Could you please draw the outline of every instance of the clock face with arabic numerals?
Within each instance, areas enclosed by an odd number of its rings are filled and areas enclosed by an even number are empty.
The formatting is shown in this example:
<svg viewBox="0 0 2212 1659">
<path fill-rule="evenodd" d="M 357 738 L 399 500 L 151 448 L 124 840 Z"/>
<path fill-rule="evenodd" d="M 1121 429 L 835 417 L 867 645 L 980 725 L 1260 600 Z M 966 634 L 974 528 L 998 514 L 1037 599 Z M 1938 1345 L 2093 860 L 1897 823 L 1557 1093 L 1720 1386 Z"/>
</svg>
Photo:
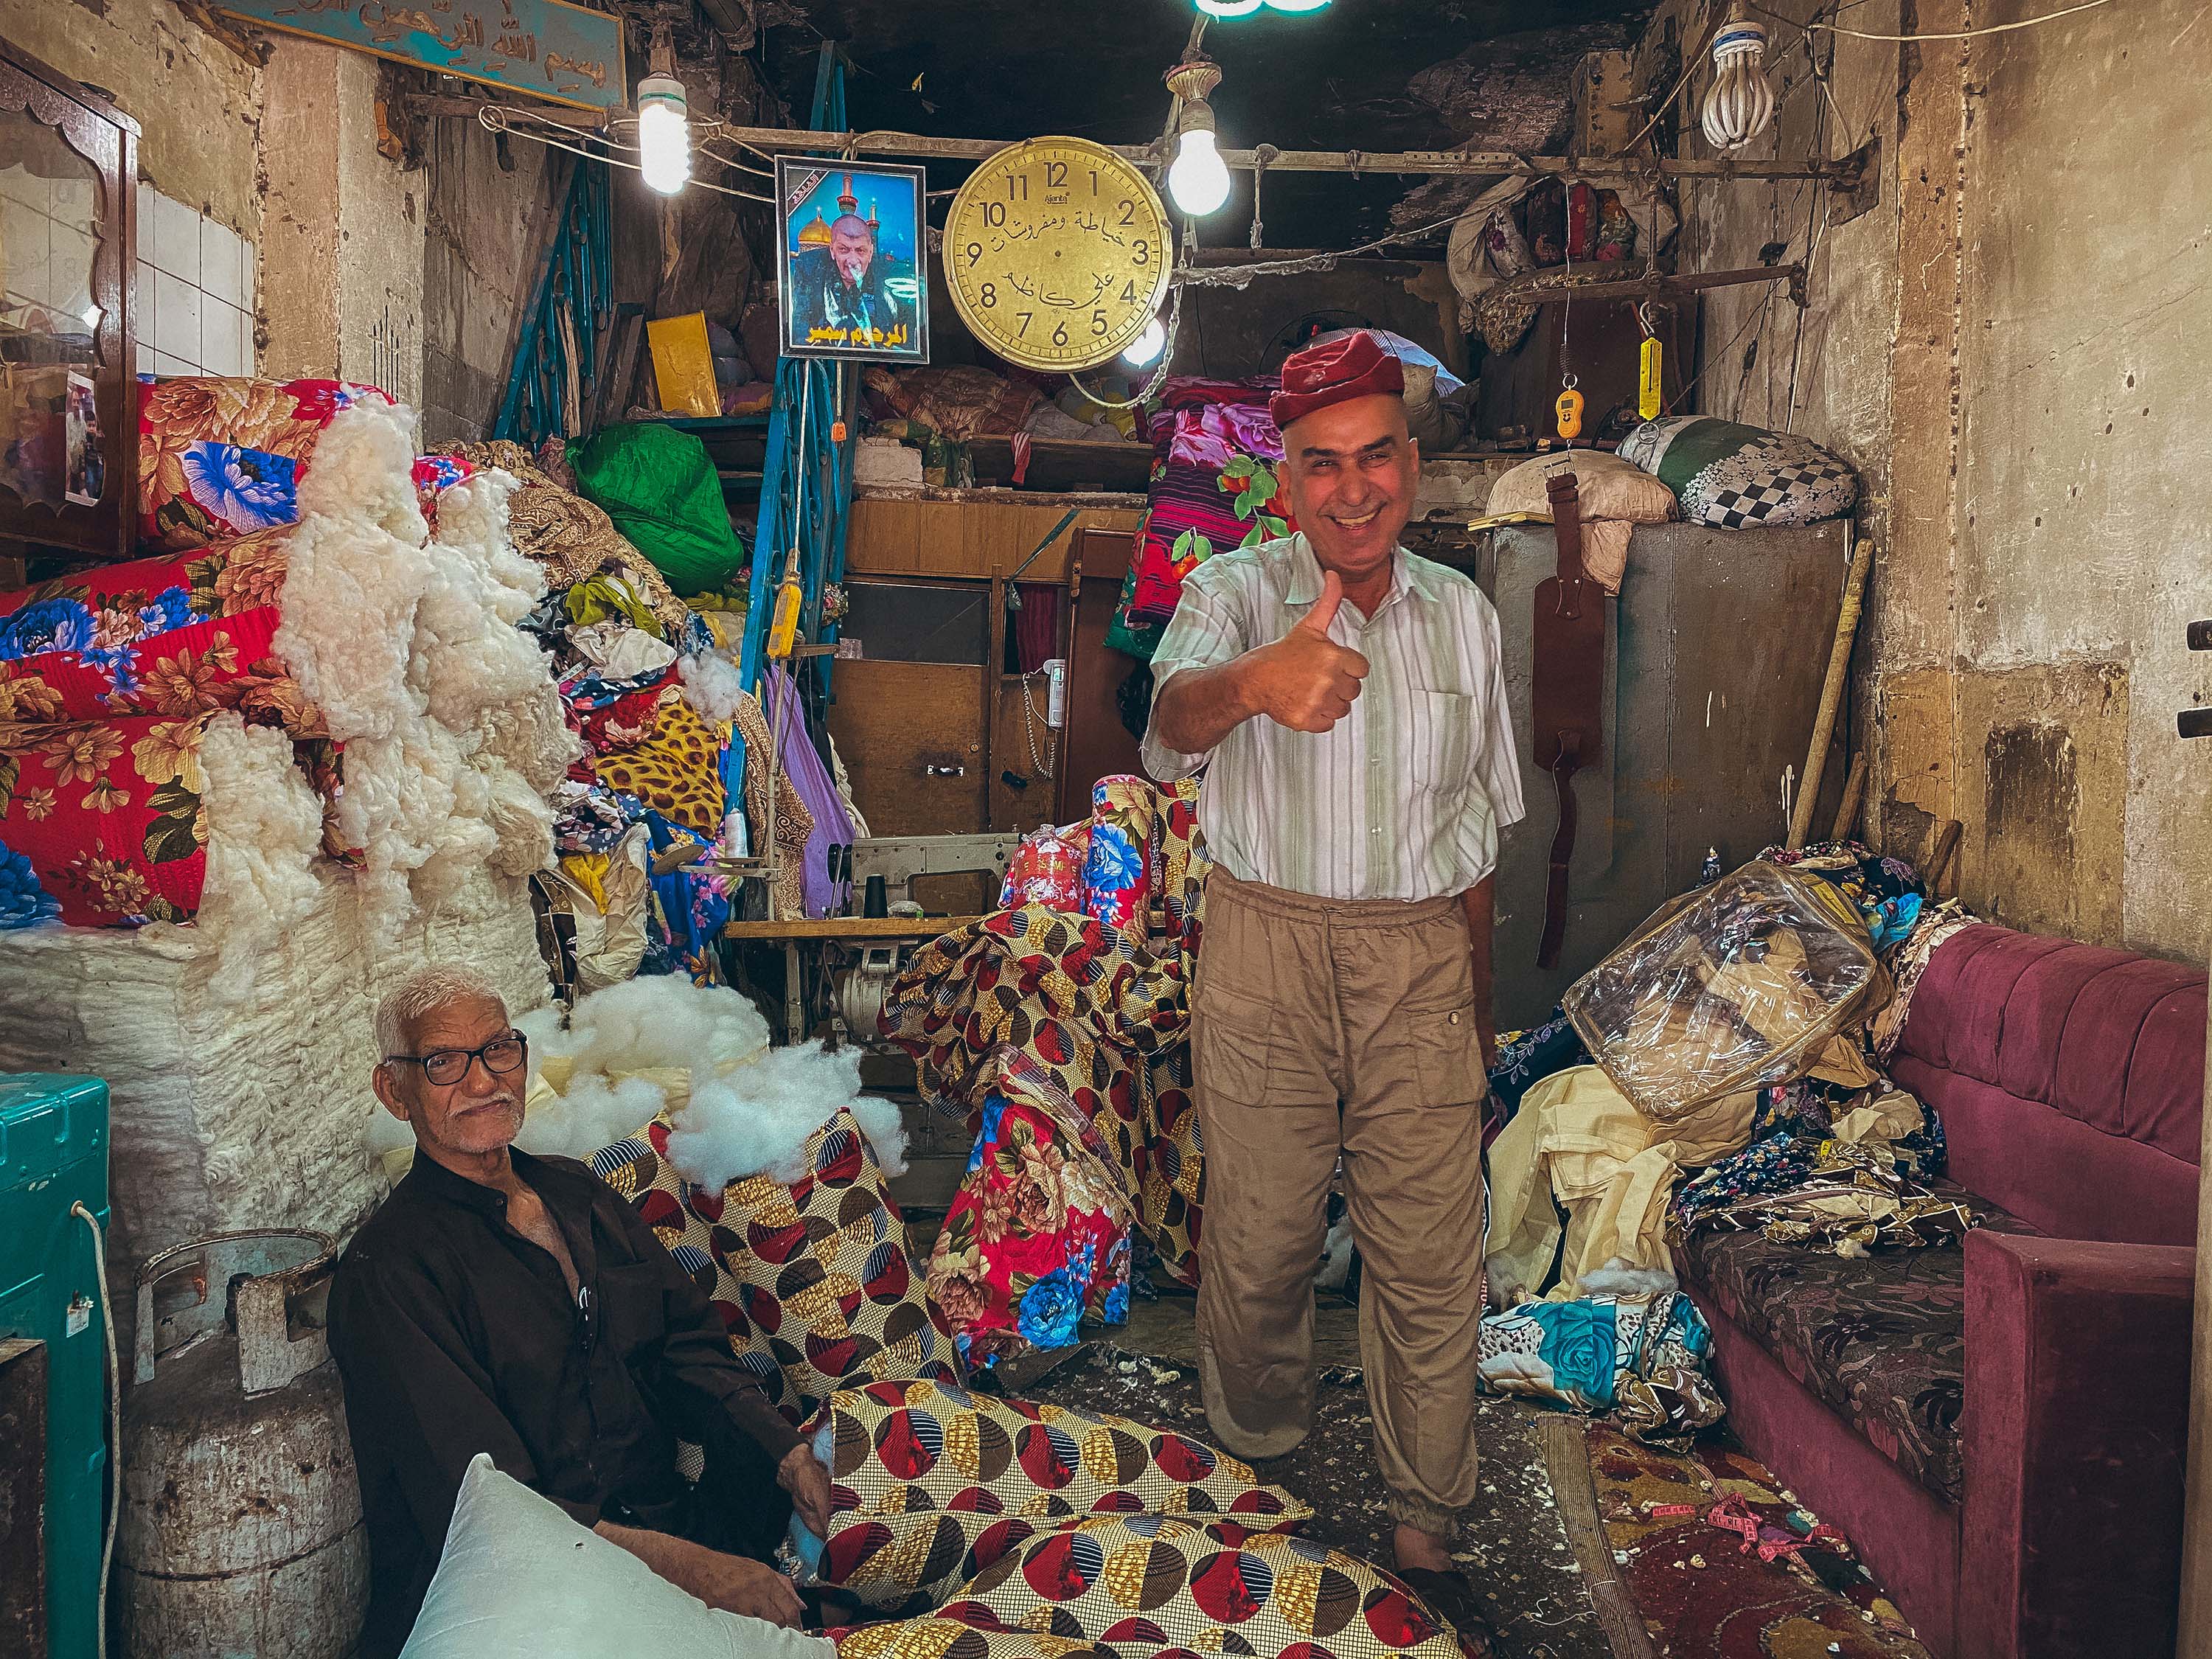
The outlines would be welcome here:
<svg viewBox="0 0 2212 1659">
<path fill-rule="evenodd" d="M 1150 184 L 1131 161 L 1080 138 L 1047 137 L 1010 146 L 983 161 L 954 198 L 942 237 L 947 282 L 957 312 L 981 343 L 1009 362 L 1031 369 L 1070 371 L 1107 362 L 1134 342 L 1159 310 L 1168 286 L 1171 240 L 1168 215 Z"/>
</svg>

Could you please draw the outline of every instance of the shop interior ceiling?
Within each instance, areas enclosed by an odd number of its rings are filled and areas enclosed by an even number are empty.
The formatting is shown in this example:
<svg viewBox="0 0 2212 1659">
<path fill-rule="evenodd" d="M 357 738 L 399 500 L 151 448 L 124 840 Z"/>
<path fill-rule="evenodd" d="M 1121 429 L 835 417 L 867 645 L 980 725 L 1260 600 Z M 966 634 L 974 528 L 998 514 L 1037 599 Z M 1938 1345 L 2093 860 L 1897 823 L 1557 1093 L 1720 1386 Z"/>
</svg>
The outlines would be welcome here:
<svg viewBox="0 0 2212 1659">
<path fill-rule="evenodd" d="M 1584 53 L 1630 45 L 1652 11 L 1652 0 L 1341 0 L 1316 12 L 1288 15 L 1272 9 L 1209 25 L 1203 46 L 1225 78 L 1213 99 L 1223 145 L 1384 150 L 1473 149 L 1555 155 L 1565 149 L 1572 71 Z M 802 121 L 811 104 L 821 43 L 834 40 L 845 55 L 851 128 L 1006 140 L 1060 133 L 1115 144 L 1144 144 L 1161 135 L 1170 101 L 1161 76 L 1182 53 L 1194 15 L 1188 0 L 1138 0 L 1079 6 L 1024 0 L 817 0 L 761 8 L 757 48 L 767 81 Z M 1275 250 L 1340 247 L 1449 215 L 1485 187 L 1484 179 L 1280 173 L 1266 178 L 1262 205 L 1266 246 Z M 1237 170 L 1231 202 L 1200 228 L 1207 245 L 1246 246 L 1251 215 L 1251 177 Z M 933 188 L 957 186 L 972 163 L 931 161 Z"/>
</svg>

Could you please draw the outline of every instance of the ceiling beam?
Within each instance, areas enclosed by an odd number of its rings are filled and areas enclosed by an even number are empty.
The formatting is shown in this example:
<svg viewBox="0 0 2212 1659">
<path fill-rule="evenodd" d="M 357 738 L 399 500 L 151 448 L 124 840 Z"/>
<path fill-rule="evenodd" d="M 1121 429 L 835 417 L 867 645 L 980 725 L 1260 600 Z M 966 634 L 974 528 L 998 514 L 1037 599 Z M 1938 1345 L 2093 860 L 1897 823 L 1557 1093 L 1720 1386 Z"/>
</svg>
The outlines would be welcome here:
<svg viewBox="0 0 2212 1659">
<path fill-rule="evenodd" d="M 1658 157 L 1590 157 L 1534 155 L 1498 151 L 1362 151 L 1279 150 L 1265 156 L 1267 173 L 1382 173 L 1437 176 L 1565 176 L 1585 179 L 1674 178 L 1757 181 L 1824 178 L 1842 190 L 1856 185 L 1864 163 L 1859 155 L 1838 161 L 1762 161 Z M 980 161 L 1016 142 L 946 137 L 884 131 L 854 133 L 719 124 L 713 135 L 771 153 L 830 152 Z M 475 118 L 485 106 L 483 100 L 422 95 L 410 100 L 410 107 L 421 114 Z M 601 130 L 605 118 L 597 112 L 532 103 L 525 107 L 530 115 L 589 131 Z M 1160 163 L 1164 145 L 1105 145 L 1133 161 Z M 1261 165 L 1257 151 L 1223 149 L 1221 157 L 1229 167 L 1250 171 Z"/>
</svg>

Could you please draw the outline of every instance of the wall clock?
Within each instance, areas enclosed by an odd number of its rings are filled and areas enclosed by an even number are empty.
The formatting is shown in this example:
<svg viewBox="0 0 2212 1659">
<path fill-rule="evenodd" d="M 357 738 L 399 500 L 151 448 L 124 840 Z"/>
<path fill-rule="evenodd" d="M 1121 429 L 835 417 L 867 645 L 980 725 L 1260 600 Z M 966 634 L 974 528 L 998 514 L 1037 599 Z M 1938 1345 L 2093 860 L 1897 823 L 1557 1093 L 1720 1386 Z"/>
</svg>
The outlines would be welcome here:
<svg viewBox="0 0 2212 1659">
<path fill-rule="evenodd" d="M 1073 371 L 1109 362 L 1135 341 L 1160 308 L 1168 288 L 1171 240 L 1168 217 L 1158 195 L 1133 162 L 1111 150 L 1078 138 L 1046 137 L 1008 146 L 981 162 L 952 201 L 942 238 L 948 285 L 958 313 L 981 343 L 1012 363 L 1041 371 Z"/>
</svg>

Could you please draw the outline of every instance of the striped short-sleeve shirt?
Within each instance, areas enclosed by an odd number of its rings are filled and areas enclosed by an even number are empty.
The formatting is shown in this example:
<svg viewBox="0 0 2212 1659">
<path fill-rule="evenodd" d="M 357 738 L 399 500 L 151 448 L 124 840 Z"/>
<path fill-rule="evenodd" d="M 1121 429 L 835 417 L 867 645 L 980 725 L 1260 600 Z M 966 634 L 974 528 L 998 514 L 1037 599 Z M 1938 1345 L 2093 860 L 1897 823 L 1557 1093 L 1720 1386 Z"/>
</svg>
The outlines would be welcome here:
<svg viewBox="0 0 2212 1659">
<path fill-rule="evenodd" d="M 1524 816 L 1519 771 L 1503 681 L 1498 619 L 1488 599 L 1462 574 L 1399 550 L 1389 593 L 1370 618 L 1346 602 L 1331 623 L 1331 639 L 1366 656 L 1372 667 L 1349 714 L 1326 734 L 1296 732 L 1261 716 L 1232 730 L 1209 756 L 1178 753 L 1148 732 L 1142 754 L 1153 777 L 1166 781 L 1206 769 L 1198 811 L 1210 854 L 1234 876 L 1323 898 L 1420 900 L 1466 891 L 1495 869 L 1498 830 Z M 1192 572 L 1152 665 L 1158 690 L 1185 671 L 1219 665 L 1282 636 L 1320 599 L 1323 574 L 1302 534 L 1214 556 Z"/>
</svg>

